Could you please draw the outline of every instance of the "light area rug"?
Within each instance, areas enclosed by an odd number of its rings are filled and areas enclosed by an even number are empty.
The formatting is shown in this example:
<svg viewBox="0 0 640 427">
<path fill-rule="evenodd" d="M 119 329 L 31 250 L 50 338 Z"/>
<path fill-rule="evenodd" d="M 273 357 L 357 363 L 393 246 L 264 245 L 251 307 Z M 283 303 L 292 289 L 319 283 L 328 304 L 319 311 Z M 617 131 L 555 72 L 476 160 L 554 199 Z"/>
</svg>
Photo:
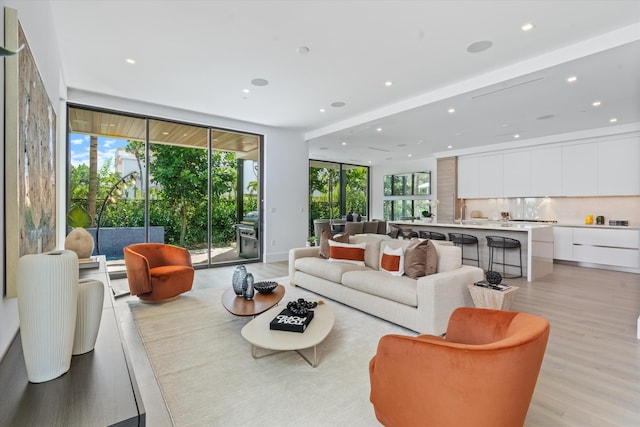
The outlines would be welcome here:
<svg viewBox="0 0 640 427">
<path fill-rule="evenodd" d="M 250 344 L 241 337 L 240 330 L 251 319 L 232 316 L 221 304 L 222 288 L 192 291 L 171 302 L 154 305 L 133 300 L 128 302 L 169 411 L 176 426 L 378 426 L 369 397 L 368 363 L 376 352 L 378 340 L 385 334 L 417 335 L 411 331 L 302 289 L 285 284 L 286 292 L 281 305 L 301 297 L 311 301 L 323 300 L 333 308 L 336 318 L 334 327 L 328 336 L 318 347 L 319 366 L 312 368 L 295 352 L 283 352 L 253 360 Z M 312 348 L 304 353 L 312 357 Z"/>
</svg>

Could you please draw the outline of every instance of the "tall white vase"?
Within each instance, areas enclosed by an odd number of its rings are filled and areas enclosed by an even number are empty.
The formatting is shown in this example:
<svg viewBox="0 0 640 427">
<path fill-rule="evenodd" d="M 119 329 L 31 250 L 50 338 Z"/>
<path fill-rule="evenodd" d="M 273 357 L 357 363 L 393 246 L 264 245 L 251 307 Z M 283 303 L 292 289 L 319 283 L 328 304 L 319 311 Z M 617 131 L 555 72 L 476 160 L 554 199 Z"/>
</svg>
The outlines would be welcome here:
<svg viewBox="0 0 640 427">
<path fill-rule="evenodd" d="M 78 297 L 77 303 L 78 309 L 75 330 L 75 334 L 72 355 L 78 355 L 92 351 L 94 349 L 102 317 L 104 298 L 104 285 L 101 281 L 92 279 L 81 279 L 79 282 Z"/>
<path fill-rule="evenodd" d="M 71 251 L 64 250 L 24 256 L 18 260 L 16 281 L 21 338 L 28 379 L 33 383 L 39 383 L 57 378 L 69 370 L 71 360 L 76 320 L 79 270 L 77 254 Z"/>
</svg>

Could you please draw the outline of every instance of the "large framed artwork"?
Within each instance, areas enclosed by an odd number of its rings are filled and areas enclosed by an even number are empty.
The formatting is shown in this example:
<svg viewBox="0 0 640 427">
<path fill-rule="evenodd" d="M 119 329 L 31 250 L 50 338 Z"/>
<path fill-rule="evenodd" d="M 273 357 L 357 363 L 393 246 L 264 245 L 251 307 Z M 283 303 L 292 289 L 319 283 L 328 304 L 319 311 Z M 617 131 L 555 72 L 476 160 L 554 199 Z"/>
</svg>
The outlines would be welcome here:
<svg viewBox="0 0 640 427">
<path fill-rule="evenodd" d="M 17 55 L 5 58 L 5 257 L 5 292 L 7 297 L 16 297 L 15 278 L 17 261 L 23 255 L 50 251 L 56 248 L 56 114 L 43 84 L 26 37 L 18 19 L 16 10 L 5 7 L 5 47 L 15 49 L 24 44 L 23 50 Z"/>
</svg>

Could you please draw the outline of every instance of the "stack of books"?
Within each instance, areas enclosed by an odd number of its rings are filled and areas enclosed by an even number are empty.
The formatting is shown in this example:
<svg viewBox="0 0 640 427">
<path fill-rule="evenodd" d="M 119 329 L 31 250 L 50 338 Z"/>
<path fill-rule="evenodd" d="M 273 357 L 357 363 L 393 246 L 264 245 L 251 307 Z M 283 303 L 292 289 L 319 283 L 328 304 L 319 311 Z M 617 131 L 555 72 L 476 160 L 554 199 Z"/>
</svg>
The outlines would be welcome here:
<svg viewBox="0 0 640 427">
<path fill-rule="evenodd" d="M 483 287 L 491 289 L 500 291 L 504 291 L 510 289 L 511 287 L 507 285 L 503 284 L 492 284 L 486 281 L 481 281 L 473 283 L 476 286 Z"/>
<path fill-rule="evenodd" d="M 78 260 L 79 269 L 90 269 L 99 268 L 100 263 L 99 262 L 98 257 L 91 257 L 89 258 L 82 258 Z"/>
<path fill-rule="evenodd" d="M 293 313 L 288 309 L 283 309 L 270 323 L 270 330 L 278 330 L 294 332 L 304 332 L 307 327 L 313 318 L 315 312 L 309 311 L 303 315 L 297 315 Z"/>
</svg>

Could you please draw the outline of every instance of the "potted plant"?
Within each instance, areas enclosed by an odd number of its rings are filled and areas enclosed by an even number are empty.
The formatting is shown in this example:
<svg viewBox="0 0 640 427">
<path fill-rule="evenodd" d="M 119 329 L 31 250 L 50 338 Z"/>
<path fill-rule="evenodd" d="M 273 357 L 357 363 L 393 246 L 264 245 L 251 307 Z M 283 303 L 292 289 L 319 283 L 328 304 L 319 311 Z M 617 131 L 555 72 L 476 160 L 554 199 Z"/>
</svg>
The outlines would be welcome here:
<svg viewBox="0 0 640 427">
<path fill-rule="evenodd" d="M 433 220 L 433 215 L 430 211 L 424 210 L 421 212 L 422 218 L 425 222 L 432 222 Z"/>
</svg>

